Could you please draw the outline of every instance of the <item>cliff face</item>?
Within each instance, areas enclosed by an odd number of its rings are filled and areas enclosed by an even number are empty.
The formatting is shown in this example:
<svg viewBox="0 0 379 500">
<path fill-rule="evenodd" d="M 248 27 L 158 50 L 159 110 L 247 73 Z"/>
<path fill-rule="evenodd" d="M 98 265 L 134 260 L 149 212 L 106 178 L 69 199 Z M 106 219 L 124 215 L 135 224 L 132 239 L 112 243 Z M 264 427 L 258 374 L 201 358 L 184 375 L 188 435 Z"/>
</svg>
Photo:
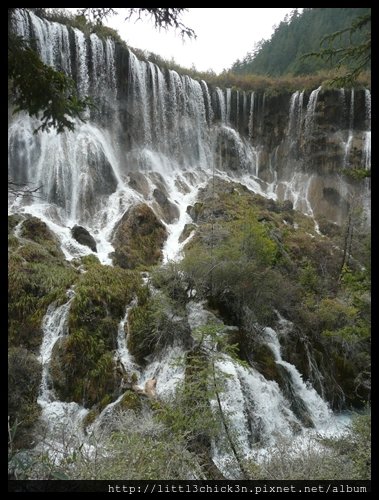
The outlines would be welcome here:
<svg viewBox="0 0 379 500">
<path fill-rule="evenodd" d="M 29 118 L 11 121 L 9 144 L 9 175 L 17 182 L 41 181 L 45 199 L 63 208 L 62 216 L 87 225 L 98 216 L 123 181 L 134 191 L 129 176 L 142 173 L 149 188 L 144 199 L 153 199 L 154 189 L 165 193 L 168 202 L 179 213 L 177 193 L 171 186 L 181 181 L 180 196 L 214 174 L 228 175 L 233 180 L 241 181 L 255 191 L 282 201 L 288 199 L 293 202 L 294 208 L 316 217 L 324 216 L 331 221 L 342 224 L 353 201 L 362 205 L 369 215 L 370 184 L 367 179 L 356 180 L 348 172 L 370 168 L 371 97 L 369 90 L 317 89 L 311 92 L 300 91 L 276 95 L 216 88 L 148 62 L 141 62 L 123 45 L 110 39 L 102 40 L 94 34 L 86 36 L 77 29 L 46 21 L 28 12 L 18 11 L 16 15 L 16 30 L 30 40 L 46 63 L 64 70 L 76 80 L 79 94 L 92 96 L 97 107 L 88 113 L 88 125 L 78 125 L 75 134 L 64 134 L 58 138 L 49 133 L 39 137 L 32 135 L 33 123 Z M 58 178 L 64 178 L 64 183 L 58 186 Z"/>
<path fill-rule="evenodd" d="M 371 165 L 370 141 L 371 137 L 371 96 L 367 89 L 352 90 L 319 88 L 311 93 L 304 92 L 284 93 L 272 96 L 253 92 L 247 99 L 245 93 L 231 92 L 231 104 L 230 123 L 256 150 L 256 173 L 259 179 L 271 185 L 280 202 L 287 198 L 295 203 L 295 207 L 307 213 L 312 213 L 316 218 L 323 216 L 334 222 L 342 224 L 347 215 L 351 203 L 359 201 L 361 205 L 367 208 L 370 196 L 370 183 L 368 179 L 358 179 L 351 173 L 355 170 L 370 169 Z M 223 151 L 224 157 L 232 169 L 234 165 L 229 156 L 231 148 L 226 146 Z"/>
</svg>

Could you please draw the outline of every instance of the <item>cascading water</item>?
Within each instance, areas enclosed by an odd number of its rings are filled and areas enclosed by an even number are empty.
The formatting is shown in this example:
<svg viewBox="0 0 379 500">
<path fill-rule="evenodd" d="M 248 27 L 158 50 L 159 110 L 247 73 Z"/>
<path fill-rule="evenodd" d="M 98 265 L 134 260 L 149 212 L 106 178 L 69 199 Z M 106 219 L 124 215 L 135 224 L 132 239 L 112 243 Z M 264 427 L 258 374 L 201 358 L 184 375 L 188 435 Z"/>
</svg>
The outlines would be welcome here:
<svg viewBox="0 0 379 500">
<path fill-rule="evenodd" d="M 346 168 L 349 164 L 349 156 L 352 142 L 353 138 L 354 112 L 354 89 L 351 89 L 350 105 L 349 118 L 349 125 L 348 136 L 347 140 L 345 144 L 345 148 L 343 164 L 344 168 Z"/>
<path fill-rule="evenodd" d="M 126 373 L 132 373 L 139 372 L 140 368 L 134 360 L 127 347 L 127 338 L 125 334 L 125 325 L 128 326 L 128 316 L 131 309 L 136 305 L 137 301 L 133 300 L 131 304 L 127 306 L 124 318 L 120 322 L 118 328 L 117 342 L 116 359 L 120 361 Z"/>
<path fill-rule="evenodd" d="M 118 329 L 116 357 L 116 362 L 121 362 L 122 365 L 129 382 L 132 375 L 136 378 L 135 385 L 139 386 L 142 390 L 149 379 L 157 379 L 156 392 L 158 397 L 162 399 L 169 399 L 174 393 L 177 386 L 184 378 L 184 362 L 179 363 L 185 352 L 182 346 L 178 343 L 166 348 L 160 353 L 152 358 L 144 369 L 136 363 L 127 346 L 127 336 L 124 331 L 129 329 L 124 327 L 128 325 L 128 316 L 131 309 L 136 306 L 138 301 L 134 300 L 127 306 L 124 318 L 120 322 Z M 106 412 L 115 406 L 122 397 L 122 394 L 118 400 L 108 405 Z"/>
<path fill-rule="evenodd" d="M 291 157 L 281 151 L 290 140 L 296 147 L 310 139 L 317 127 L 316 109 L 321 87 L 313 91 L 304 111 L 304 92 L 295 92 L 290 99 L 287 130 L 284 140 L 270 151 L 265 161 L 266 146 L 262 137 L 265 117 L 268 113 L 268 96 L 253 92 L 241 95 L 230 89 L 211 88 L 203 81 L 199 82 L 170 70 L 163 71 L 154 64 L 141 61 L 131 52 L 93 34 L 88 39 L 77 29 L 40 19 L 31 12 L 16 10 L 15 27 L 17 33 L 33 41 L 44 62 L 75 77 L 80 96 L 90 93 L 97 99 L 98 109 L 90 112 L 86 124 L 77 123 L 75 131 L 57 135 L 54 131 L 32 134 L 39 122 L 21 114 L 9 121 L 9 175 L 15 182 L 42 185 L 39 199 L 10 198 L 10 211 L 31 213 L 45 222 L 59 238 L 67 259 L 93 252 L 71 238 L 70 227 L 81 223 L 95 237 L 99 258 L 103 263 L 111 264 L 112 238 L 114 227 L 129 207 L 136 203 L 145 203 L 160 213 L 153 193 L 158 189 L 175 209 L 174 216 L 164 222 L 169 235 L 163 250 L 164 262 L 179 258 L 185 242 L 178 242 L 186 223 L 192 222 L 186 208 L 195 202 L 198 191 L 215 174 L 225 179 L 241 182 L 253 191 L 277 199 L 292 199 L 295 208 L 313 216 L 310 192 L 317 175 L 303 168 L 296 170 Z M 241 366 L 227 355 L 214 364 L 219 371 L 230 375 L 219 398 L 224 412 L 236 411 L 231 420 L 234 433 L 240 438 L 239 452 L 248 457 L 258 444 L 271 444 L 276 432 L 290 436 L 302 426 L 276 382 L 266 380 L 256 369 Z M 43 377 L 39 401 L 43 409 L 43 418 L 58 422 L 61 428 L 69 422 L 80 422 L 88 410 L 76 404 L 56 401 L 48 380 L 50 357 L 55 343 L 65 332 L 71 299 L 62 306 L 49 308 L 43 324 L 44 335 L 40 359 L 43 366 Z M 141 387 L 147 379 L 157 377 L 157 397 L 169 397 L 184 376 L 184 367 L 170 363 L 184 354 L 182 345 L 171 346 L 150 362 L 144 370 L 135 365 L 126 347 L 124 329 L 132 303 L 119 325 L 117 354 L 126 371 L 136 372 Z M 304 403 L 314 424 L 321 428 L 330 416 L 328 407 L 315 390 L 304 382 L 295 367 L 282 359 L 278 340 L 274 331 L 266 329 L 266 341 L 277 361 L 289 374 L 294 391 Z M 366 131 L 363 163 L 368 169 L 371 163 L 371 94 L 366 90 Z M 192 330 L 207 323 L 201 304 L 194 303 L 188 311 L 188 321 Z M 230 454 L 214 444 L 214 460 L 228 476 L 226 460 Z M 127 51 L 128 69 L 120 68 L 120 51 Z M 269 182 L 258 178 L 266 167 L 270 172 Z M 144 177 L 143 184 L 135 186 L 136 175 Z M 353 112 L 354 96 L 352 92 L 350 117 Z"/>
<path fill-rule="evenodd" d="M 42 379 L 39 398 L 38 401 L 41 406 L 45 406 L 53 401 L 55 397 L 51 388 L 50 389 L 49 369 L 53 348 L 58 340 L 62 337 L 67 334 L 67 325 L 69 309 L 74 295 L 72 291 L 69 292 L 69 300 L 64 304 L 58 307 L 53 304 L 50 305 L 42 323 L 43 338 L 40 351 L 39 360 L 42 366 Z"/>
<path fill-rule="evenodd" d="M 43 338 L 40 351 L 39 360 L 42 365 L 42 377 L 39 395 L 37 401 L 42 409 L 41 421 L 46 425 L 47 431 L 42 442 L 37 445 L 47 451 L 53 461 L 58 461 L 65 456 L 65 452 L 70 444 L 72 437 L 79 441 L 84 438 L 82 427 L 82 423 L 84 418 L 89 411 L 74 402 L 66 403 L 58 400 L 51 385 L 49 373 L 52 353 L 56 343 L 68 333 L 68 317 L 71 304 L 74 297 L 74 290 L 69 290 L 67 294 L 69 298 L 67 302 L 60 306 L 50 305 L 42 323 Z"/>
<path fill-rule="evenodd" d="M 249 137 L 252 141 L 253 138 L 253 134 L 254 114 L 254 97 L 255 95 L 253 91 L 250 96 L 250 107 L 249 118 L 248 129 Z"/>
<path fill-rule="evenodd" d="M 364 150 L 363 152 L 364 168 L 368 170 L 371 168 L 371 94 L 369 90 L 365 88 L 365 97 L 366 119 L 366 130 L 364 133 Z"/>
<path fill-rule="evenodd" d="M 305 133 L 307 137 L 311 136 L 313 132 L 315 123 L 315 112 L 319 93 L 322 87 L 321 86 L 311 92 L 308 103 L 304 120 L 305 120 Z"/>
<path fill-rule="evenodd" d="M 278 337 L 276 333 L 272 328 L 266 327 L 264 330 L 264 336 L 267 338 L 266 343 L 273 353 L 277 364 L 283 366 L 290 376 L 291 383 L 295 393 L 304 403 L 309 413 L 311 420 L 316 427 L 324 424 L 331 419 L 332 413 L 325 401 L 318 395 L 314 388 L 304 382 L 301 375 L 298 371 L 295 366 L 287 362 L 282 359 L 280 345 Z"/>
</svg>

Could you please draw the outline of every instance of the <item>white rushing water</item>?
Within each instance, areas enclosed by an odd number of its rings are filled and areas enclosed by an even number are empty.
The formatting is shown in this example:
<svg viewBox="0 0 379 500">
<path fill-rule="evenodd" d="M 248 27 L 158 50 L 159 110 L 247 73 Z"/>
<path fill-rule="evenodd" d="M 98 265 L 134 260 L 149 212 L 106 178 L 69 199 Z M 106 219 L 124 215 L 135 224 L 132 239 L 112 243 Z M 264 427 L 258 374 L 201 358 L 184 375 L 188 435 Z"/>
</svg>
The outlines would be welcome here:
<svg viewBox="0 0 379 500">
<path fill-rule="evenodd" d="M 290 376 L 292 386 L 296 395 L 303 401 L 306 406 L 313 423 L 316 427 L 322 425 L 332 417 L 332 413 L 326 402 L 320 397 L 312 386 L 308 383 L 304 382 L 302 376 L 296 368 L 295 366 L 287 362 L 282 359 L 279 340 L 276 332 L 272 328 L 266 327 L 264 333 L 267 339 L 266 343 L 273 353 L 277 364 L 281 365 L 286 369 Z"/>
<path fill-rule="evenodd" d="M 43 338 L 40 350 L 39 359 L 42 365 L 42 377 L 39 395 L 37 401 L 42 409 L 41 421 L 46 425 L 46 431 L 43 440 L 36 446 L 49 454 L 50 458 L 57 463 L 68 456 L 66 452 L 85 440 L 82 425 L 83 420 L 89 410 L 74 402 L 63 402 L 57 399 L 53 389 L 49 374 L 51 359 L 54 347 L 60 339 L 68 334 L 68 318 L 70 307 L 74 297 L 74 291 L 70 289 L 67 293 L 69 300 L 61 306 L 50 305 L 44 318 L 42 324 Z"/>
<path fill-rule="evenodd" d="M 43 338 L 38 359 L 42 366 L 42 378 L 38 403 L 44 407 L 56 399 L 50 387 L 51 383 L 49 377 L 49 367 L 53 349 L 58 340 L 67 334 L 67 326 L 69 309 L 75 293 L 71 290 L 68 293 L 69 300 L 62 305 L 57 307 L 54 303 L 49 306 L 42 323 Z"/>
<path fill-rule="evenodd" d="M 125 315 L 120 322 L 118 328 L 117 342 L 116 359 L 121 361 L 124 370 L 128 373 L 140 373 L 140 368 L 135 361 L 129 351 L 127 347 L 127 338 L 126 331 L 128 331 L 128 319 L 129 313 L 132 308 L 136 306 L 137 302 L 136 300 L 133 300 L 129 306 L 127 306 L 126 310 Z"/>
<path fill-rule="evenodd" d="M 112 39 L 102 40 L 94 33 L 87 39 L 81 31 L 41 19 L 31 13 L 15 11 L 16 31 L 28 39 L 32 36 L 42 61 L 75 77 L 80 97 L 89 94 L 95 98 L 97 109 L 86 113 L 87 123 L 76 122 L 75 131 L 58 134 L 54 131 L 32 134 L 39 122 L 21 113 L 10 119 L 8 134 L 9 175 L 15 181 L 41 187 L 37 197 L 9 197 L 9 212 L 31 214 L 41 219 L 58 237 L 67 260 L 95 253 L 72 238 L 71 229 L 76 224 L 84 226 L 96 240 L 97 255 L 102 263 L 111 265 L 112 239 L 115 226 L 130 207 L 138 203 L 146 203 L 164 223 L 168 236 L 163 248 L 163 263 L 179 260 L 187 240 L 179 242 L 185 225 L 193 222 L 186 209 L 196 202 L 199 191 L 215 175 L 227 181 L 235 181 L 268 198 L 292 200 L 295 209 L 313 217 L 312 193 L 320 181 L 318 175 L 304 168 L 298 169 L 291 154 L 300 155 L 301 143 L 309 144 L 317 128 L 317 105 L 321 87 L 312 91 L 305 108 L 305 92 L 296 91 L 289 100 L 288 123 L 284 140 L 268 152 L 260 134 L 264 126 L 266 95 L 209 87 L 205 81 L 200 82 L 171 70 L 163 71 L 153 63 L 140 61 L 132 52 L 128 52 L 128 72 L 118 66 L 118 50 Z M 277 383 L 267 379 L 253 367 L 243 366 L 225 354 L 214 363 L 217 372 L 226 376 L 220 398 L 222 410 L 227 416 L 241 457 L 256 457 L 257 448 L 267 451 L 277 436 L 304 436 L 305 429 Z M 38 401 L 42 408 L 42 419 L 50 427 L 48 440 L 58 451 L 62 443 L 62 435 L 72 433 L 85 442 L 81 424 L 88 410 L 74 402 L 64 403 L 56 400 L 49 376 L 51 356 L 56 343 L 67 334 L 67 323 L 72 296 L 61 306 L 50 305 L 43 322 L 43 339 L 41 347 L 42 380 Z M 175 343 L 148 359 L 145 368 L 139 367 L 127 349 L 127 322 L 133 302 L 127 306 L 118 330 L 116 357 L 128 373 L 135 373 L 141 389 L 147 380 L 155 377 L 157 397 L 169 400 L 186 373 L 182 359 L 186 351 L 180 343 Z M 328 405 L 292 364 L 282 358 L 278 336 L 274 330 L 266 328 L 264 332 L 266 345 L 272 350 L 276 361 L 288 374 L 294 393 L 304 404 L 317 431 L 339 432 Z M 227 478 L 238 475 L 238 465 L 230 467 L 231 451 L 224 434 L 213 445 L 213 460 Z M 187 319 L 192 332 L 216 319 L 201 303 L 191 302 L 187 308 Z M 362 162 L 367 169 L 371 168 L 371 93 L 365 90 L 366 121 Z M 354 90 L 351 90 L 348 131 L 344 143 L 343 163 L 348 166 L 351 148 L 357 133 L 354 128 Z M 113 410 L 122 399 L 122 395 L 104 409 L 100 419 Z M 289 142 L 292 149 L 289 155 L 282 152 Z M 348 195 L 345 184 L 340 187 L 341 193 Z M 367 183 L 366 206 L 369 198 L 369 187 Z"/>
</svg>

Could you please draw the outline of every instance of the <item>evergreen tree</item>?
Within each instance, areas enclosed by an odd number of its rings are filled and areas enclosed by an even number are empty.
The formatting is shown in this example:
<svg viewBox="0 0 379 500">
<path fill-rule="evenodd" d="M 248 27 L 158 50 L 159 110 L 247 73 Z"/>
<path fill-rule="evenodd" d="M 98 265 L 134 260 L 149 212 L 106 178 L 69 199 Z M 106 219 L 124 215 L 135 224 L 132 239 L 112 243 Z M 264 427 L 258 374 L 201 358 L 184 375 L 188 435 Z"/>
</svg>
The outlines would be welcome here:
<svg viewBox="0 0 379 500">
<path fill-rule="evenodd" d="M 262 40 L 256 44 L 252 53 L 248 53 L 240 63 L 236 62 L 232 67 L 232 71 L 239 74 L 262 74 L 272 76 L 279 76 L 285 74 L 301 75 L 314 73 L 322 69 L 330 69 L 345 65 L 354 79 L 363 70 L 369 68 L 371 43 L 370 42 L 370 27 L 371 11 L 367 8 L 304 8 L 301 14 L 295 9 L 275 28 L 274 32 L 269 40 Z M 328 44 L 320 52 L 320 43 Z M 307 54 L 318 55 L 320 57 L 303 57 Z"/>
</svg>

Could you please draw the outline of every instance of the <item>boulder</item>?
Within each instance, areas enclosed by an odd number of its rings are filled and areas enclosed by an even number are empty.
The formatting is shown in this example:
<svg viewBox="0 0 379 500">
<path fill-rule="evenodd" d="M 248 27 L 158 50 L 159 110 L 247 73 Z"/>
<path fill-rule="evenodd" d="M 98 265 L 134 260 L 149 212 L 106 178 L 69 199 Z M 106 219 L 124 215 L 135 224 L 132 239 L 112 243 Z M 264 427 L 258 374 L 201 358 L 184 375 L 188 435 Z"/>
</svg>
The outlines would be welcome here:
<svg viewBox="0 0 379 500">
<path fill-rule="evenodd" d="M 162 259 L 162 248 L 167 235 L 165 227 L 158 219 L 150 207 L 145 204 L 138 204 L 127 211 L 116 226 L 112 239 L 112 243 L 115 249 L 112 255 L 114 265 L 118 265 L 126 269 L 133 269 L 139 266 L 149 266 L 157 264 Z"/>
<path fill-rule="evenodd" d="M 168 200 L 166 195 L 163 191 L 159 189 L 155 189 L 153 193 L 154 198 L 158 204 L 161 210 L 163 218 L 166 223 L 173 223 L 175 219 L 179 218 L 179 211 L 177 207 L 172 203 Z"/>
<path fill-rule="evenodd" d="M 77 225 L 75 225 L 71 230 L 72 237 L 79 243 L 90 248 L 92 251 L 97 252 L 96 243 L 95 239 L 91 235 L 88 230 L 81 226 Z"/>
</svg>

